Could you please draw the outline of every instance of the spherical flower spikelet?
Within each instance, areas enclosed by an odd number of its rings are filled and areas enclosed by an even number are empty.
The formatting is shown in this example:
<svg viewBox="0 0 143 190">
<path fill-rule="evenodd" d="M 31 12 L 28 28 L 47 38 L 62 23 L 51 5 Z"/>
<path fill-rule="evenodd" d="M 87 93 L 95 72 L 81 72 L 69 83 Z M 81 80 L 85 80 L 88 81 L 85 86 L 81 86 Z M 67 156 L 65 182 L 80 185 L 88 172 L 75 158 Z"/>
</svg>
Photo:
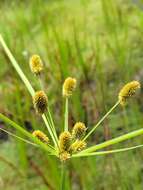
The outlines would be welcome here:
<svg viewBox="0 0 143 190">
<path fill-rule="evenodd" d="M 35 138 L 36 137 L 41 141 L 48 144 L 49 143 L 49 139 L 43 132 L 39 130 L 35 130 L 32 134 Z"/>
<path fill-rule="evenodd" d="M 139 88 L 140 88 L 140 83 L 137 81 L 133 81 L 128 83 L 124 86 L 123 87 L 120 91 L 118 96 L 120 103 L 120 104 L 124 106 L 126 104 L 126 100 L 130 97 L 134 95 L 136 90 Z"/>
<path fill-rule="evenodd" d="M 31 71 L 35 74 L 40 74 L 43 69 L 43 64 L 41 59 L 39 55 L 33 55 L 30 59 L 29 63 L 30 65 Z"/>
<path fill-rule="evenodd" d="M 72 137 L 74 138 L 78 138 L 78 139 L 82 137 L 85 133 L 87 128 L 86 128 L 85 124 L 81 122 L 77 122 L 74 126 L 72 130 Z"/>
<path fill-rule="evenodd" d="M 33 97 L 33 101 L 34 107 L 35 108 L 37 113 L 42 114 L 47 110 L 48 100 L 48 99 L 44 91 L 37 91 Z"/>
<path fill-rule="evenodd" d="M 87 145 L 85 141 L 80 140 L 76 140 L 70 147 L 69 150 L 71 153 L 75 153 L 80 151 L 84 149 L 86 146 Z"/>
<path fill-rule="evenodd" d="M 76 87 L 76 83 L 77 83 L 75 78 L 67 77 L 69 78 L 66 78 L 65 82 L 64 80 L 63 89 L 63 96 L 66 97 L 70 97 L 75 89 Z"/>
<path fill-rule="evenodd" d="M 71 140 L 72 138 L 70 132 L 66 131 L 65 131 L 61 133 L 59 137 L 59 142 L 60 152 L 64 152 L 68 150 L 71 144 Z"/>
</svg>

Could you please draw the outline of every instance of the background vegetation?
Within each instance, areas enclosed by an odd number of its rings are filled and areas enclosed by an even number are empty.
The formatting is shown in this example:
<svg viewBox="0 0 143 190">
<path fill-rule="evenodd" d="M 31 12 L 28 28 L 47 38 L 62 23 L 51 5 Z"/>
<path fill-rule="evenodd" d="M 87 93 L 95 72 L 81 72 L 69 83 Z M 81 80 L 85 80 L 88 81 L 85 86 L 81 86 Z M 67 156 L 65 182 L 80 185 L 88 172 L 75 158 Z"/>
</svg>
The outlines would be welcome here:
<svg viewBox="0 0 143 190">
<path fill-rule="evenodd" d="M 143 5 L 140 1 L 122 0 L 53 0 L 7 1 L 0 1 L 0 32 L 25 73 L 35 87 L 38 88 L 38 83 L 31 73 L 29 67 L 29 57 L 33 54 L 39 54 L 42 58 L 46 67 L 44 73 L 43 79 L 48 95 L 56 123 L 57 130 L 61 129 L 63 125 L 63 109 L 61 91 L 63 80 L 68 76 L 72 76 L 78 79 L 78 88 L 72 99 L 70 106 L 70 128 L 77 121 L 84 121 L 90 129 L 99 119 L 115 102 L 117 98 L 118 92 L 122 85 L 131 80 L 135 79 L 143 83 L 143 14 L 142 9 Z M 83 190 L 141 190 L 143 187 L 143 153 L 142 149 L 106 156 L 99 156 L 90 158 L 74 159 L 68 163 L 69 171 L 69 178 L 67 178 L 66 190 Z M 4 132 L 0 132 L 0 189 L 5 190 L 23 190 L 27 189 L 42 190 L 57 190 L 60 180 L 60 166 L 58 161 L 45 155 L 41 152 L 19 141 L 7 136 Z M 27 130 L 32 131 L 35 129 L 47 130 L 39 117 L 35 113 L 30 96 L 2 49 L 0 51 L 0 111 L 24 126 Z M 90 140 L 92 145 L 130 131 L 141 128 L 143 124 L 143 89 L 135 100 L 131 100 L 130 104 L 124 110 L 120 107 L 113 112 Z M 135 139 L 118 145 L 118 147 L 125 147 L 143 143 L 142 136 Z M 7 128 L 7 126 L 0 122 L 0 127 Z"/>
</svg>

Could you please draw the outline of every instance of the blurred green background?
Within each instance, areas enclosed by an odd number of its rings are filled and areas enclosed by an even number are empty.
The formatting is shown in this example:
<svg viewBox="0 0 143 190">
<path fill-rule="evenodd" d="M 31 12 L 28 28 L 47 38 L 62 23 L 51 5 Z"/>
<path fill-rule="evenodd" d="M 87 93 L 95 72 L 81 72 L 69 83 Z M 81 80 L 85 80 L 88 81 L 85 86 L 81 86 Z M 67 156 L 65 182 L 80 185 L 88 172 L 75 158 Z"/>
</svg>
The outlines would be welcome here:
<svg viewBox="0 0 143 190">
<path fill-rule="evenodd" d="M 38 89 L 38 82 L 29 69 L 29 57 L 35 53 L 41 56 L 45 66 L 43 77 L 43 82 L 48 94 L 49 103 L 53 113 L 58 133 L 61 131 L 63 123 L 63 113 L 64 109 L 62 95 L 62 83 L 67 76 L 71 76 L 77 78 L 78 82 L 78 87 L 72 98 L 70 105 L 70 113 L 69 118 L 70 128 L 77 121 L 83 121 L 89 129 L 101 118 L 116 101 L 119 89 L 127 82 L 134 80 L 139 80 L 143 85 L 143 1 L 129 0 L 22 0 L 24 1 L 9 0 L 0 0 L 0 32 L 20 65 L 23 71 L 36 89 Z M 143 190 L 143 153 L 142 149 L 135 150 L 112 155 L 78 159 L 74 159 L 68 163 L 68 171 L 69 176 L 66 180 L 66 190 Z M 4 132 L 0 132 L 0 190 L 25 190 L 29 189 L 38 190 L 57 190 L 60 182 L 60 165 L 59 161 L 51 157 L 50 158 L 38 150 L 11 137 L 7 136 Z M 0 46 L 0 112 L 5 114 L 18 123 L 22 125 L 28 130 L 40 129 L 46 132 L 46 129 L 40 117 L 37 117 L 33 108 L 32 100 L 26 88 L 13 68 L 9 60 Z M 132 99 L 126 108 L 118 107 L 105 121 L 97 130 L 91 138 L 89 144 L 95 144 L 103 141 L 142 127 L 143 123 L 143 88 L 136 98 Z M 135 138 L 110 148 L 127 147 L 143 143 L 143 137 Z M 7 129 L 7 125 L 0 121 L 0 126 Z M 20 174 L 21 170 L 25 174 L 25 178 Z M 18 134 L 17 130 L 13 132 Z"/>
</svg>

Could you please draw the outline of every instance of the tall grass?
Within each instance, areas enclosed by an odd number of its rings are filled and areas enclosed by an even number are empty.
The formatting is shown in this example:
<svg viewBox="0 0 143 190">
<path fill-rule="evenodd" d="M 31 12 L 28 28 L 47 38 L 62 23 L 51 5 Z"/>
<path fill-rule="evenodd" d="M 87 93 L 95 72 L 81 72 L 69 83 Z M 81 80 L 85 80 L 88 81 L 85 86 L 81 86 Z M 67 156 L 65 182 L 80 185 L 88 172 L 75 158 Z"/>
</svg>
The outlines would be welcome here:
<svg viewBox="0 0 143 190">
<path fill-rule="evenodd" d="M 132 78 L 138 78 L 142 80 L 141 68 L 142 66 L 142 46 L 140 42 L 142 41 L 142 12 L 131 4 L 122 3 L 121 5 L 119 1 L 111 1 L 107 5 L 107 1 L 91 1 L 86 4 L 86 12 L 80 2 L 75 1 L 63 2 L 63 1 L 51 3 L 50 6 L 46 3 L 37 1 L 38 5 L 33 0 L 25 10 L 25 3 L 20 3 L 17 7 L 16 3 L 12 5 L 6 6 L 2 5 L 3 14 L 1 14 L 1 25 L 0 30 L 5 38 L 24 71 L 35 86 L 37 85 L 35 79 L 31 79 L 32 78 L 27 66 L 28 58 L 31 53 L 38 52 L 43 57 L 45 62 L 47 75 L 44 82 L 48 84 L 49 97 L 52 98 L 51 105 L 55 105 L 54 109 L 55 111 L 56 120 L 59 121 L 57 130 L 63 127 L 63 122 L 59 119 L 62 112 L 60 106 L 62 101 L 57 98 L 61 92 L 57 84 L 57 79 L 61 82 L 63 78 L 69 74 L 76 75 L 77 69 L 81 71 L 78 74 L 81 80 L 80 88 L 83 92 L 81 97 L 81 92 L 74 95 L 73 100 L 74 104 L 70 109 L 72 112 L 72 117 L 70 118 L 70 124 L 74 123 L 75 118 L 83 118 L 88 125 L 89 129 L 99 118 L 99 113 L 104 114 L 109 106 L 114 102 L 115 98 L 113 94 L 117 85 L 120 86 L 123 81 L 128 81 Z M 83 174 L 84 168 L 79 166 L 78 171 L 70 174 L 72 178 L 77 180 L 81 189 L 87 188 L 94 189 L 95 184 L 92 176 L 96 176 L 96 186 L 98 189 L 106 187 L 110 189 L 118 187 L 122 190 L 136 186 L 136 189 L 140 189 L 141 185 L 139 185 L 141 173 L 140 167 L 142 155 L 142 151 L 138 150 L 131 153 L 120 154 L 113 156 L 113 160 L 109 162 L 109 155 L 105 158 L 90 158 L 84 161 L 88 168 L 92 169 L 92 172 L 87 174 L 88 178 L 86 183 Z M 128 113 L 125 118 L 122 117 L 123 113 L 114 112 L 104 124 L 104 128 L 108 127 L 109 132 L 107 136 L 106 129 L 104 136 L 101 133 L 103 128 L 99 128 L 91 140 L 97 143 L 104 139 L 136 128 L 142 124 L 142 117 L 141 108 L 142 100 L 138 98 L 138 104 L 132 107 Z M 7 92 L 0 97 L 2 98 L 1 109 L 5 107 L 4 104 L 7 103 L 7 109 L 13 111 L 18 109 L 18 104 L 15 104 L 15 109 L 10 102 L 14 100 L 14 93 L 12 89 L 13 85 L 9 85 L 9 79 L 12 84 L 15 77 L 18 80 L 17 74 L 11 68 L 11 66 L 4 55 L 0 59 L 0 66 L 4 69 L 0 69 L 1 82 L 0 89 L 2 94 L 3 89 Z M 31 124 L 33 128 L 37 129 L 35 118 L 31 109 L 30 117 L 28 113 L 31 108 L 30 102 L 31 98 L 27 94 L 25 88 L 22 87 L 21 91 L 25 94 L 23 99 L 27 100 L 23 110 L 26 120 L 31 120 Z M 101 173 L 110 174 L 111 169 L 113 177 L 117 180 L 112 179 L 106 180 L 101 185 L 100 176 Z M 129 168 L 131 164 L 127 162 L 127 157 L 133 154 L 135 159 L 131 158 L 133 176 L 128 173 L 124 176 L 124 172 Z M 78 161 L 73 162 L 71 167 L 76 168 Z M 86 14 L 86 28 L 85 25 L 85 19 L 83 22 L 83 13 Z M 92 168 L 91 163 L 97 166 L 95 172 Z M 11 88 L 11 97 L 9 94 L 7 87 Z M 140 143 L 142 138 L 138 138 L 135 142 Z M 82 36 L 86 29 L 86 39 Z M 78 104 L 82 96 L 82 105 Z M 41 124 L 41 119 L 36 119 L 39 124 Z M 104 163 L 103 169 L 100 168 L 102 163 Z M 105 11 L 108 12 L 109 16 L 105 15 Z M 13 117 L 16 121 L 15 113 Z M 55 176 L 59 175 L 55 171 Z M 5 108 L 4 112 L 8 113 Z M 17 84 L 21 84 L 19 80 Z M 118 121 L 122 121 L 120 125 Z M 119 173 L 118 177 L 115 173 Z M 106 179 L 105 175 L 102 179 Z M 53 162 L 51 161 L 50 167 Z"/>
</svg>

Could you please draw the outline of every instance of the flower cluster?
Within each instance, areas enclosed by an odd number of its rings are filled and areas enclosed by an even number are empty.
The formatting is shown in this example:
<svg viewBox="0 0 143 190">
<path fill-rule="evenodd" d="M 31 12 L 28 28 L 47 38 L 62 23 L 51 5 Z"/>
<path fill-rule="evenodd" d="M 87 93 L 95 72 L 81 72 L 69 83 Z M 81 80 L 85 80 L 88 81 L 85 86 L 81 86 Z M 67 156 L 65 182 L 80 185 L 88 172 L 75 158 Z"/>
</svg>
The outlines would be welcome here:
<svg viewBox="0 0 143 190">
<path fill-rule="evenodd" d="M 59 146 L 60 150 L 59 151 L 59 155 L 61 160 L 64 161 L 70 158 L 70 156 L 74 153 L 78 152 L 82 150 L 86 147 L 86 142 L 81 138 L 84 136 L 86 129 L 85 124 L 81 122 L 77 122 L 74 126 L 71 132 L 71 134 L 69 131 L 65 131 L 60 134 L 59 139 Z"/>
<path fill-rule="evenodd" d="M 55 149 L 57 150 L 57 154 L 61 161 L 65 161 L 69 159 L 72 155 L 77 153 L 81 151 L 86 147 L 86 143 L 85 141 L 88 137 L 97 127 L 100 123 L 101 122 L 97 123 L 85 137 L 85 134 L 87 129 L 84 123 L 80 122 L 75 123 L 73 127 L 71 132 L 69 132 L 68 127 L 68 101 L 69 97 L 71 97 L 76 87 L 77 83 L 76 79 L 71 77 L 67 77 L 69 78 L 66 78 L 63 84 L 62 90 L 62 94 L 65 99 L 65 116 L 64 131 L 60 133 L 59 137 L 57 137 L 57 135 L 55 127 L 49 110 L 48 103 L 48 98 L 45 92 L 42 90 L 37 91 L 33 97 L 33 101 L 34 107 L 37 113 L 41 114 L 45 114 L 47 121 L 46 121 L 48 126 L 49 132 L 53 141 L 55 145 Z M 133 81 L 128 83 L 120 90 L 120 91 L 118 95 L 118 99 L 117 103 L 112 107 L 114 108 L 119 104 L 123 105 L 124 106 L 129 98 L 134 95 L 136 90 L 140 87 L 140 83 L 137 81 Z M 43 65 L 41 60 L 39 56 L 37 55 L 33 55 L 30 60 L 30 65 L 32 72 L 36 74 L 38 78 L 40 76 L 39 75 L 43 69 Z M 49 143 L 49 139 L 44 133 L 39 130 L 37 130 L 33 132 L 33 136 L 37 137 L 39 140 L 43 142 L 48 144 Z M 105 115 L 107 116 L 110 112 L 110 111 Z"/>
</svg>

